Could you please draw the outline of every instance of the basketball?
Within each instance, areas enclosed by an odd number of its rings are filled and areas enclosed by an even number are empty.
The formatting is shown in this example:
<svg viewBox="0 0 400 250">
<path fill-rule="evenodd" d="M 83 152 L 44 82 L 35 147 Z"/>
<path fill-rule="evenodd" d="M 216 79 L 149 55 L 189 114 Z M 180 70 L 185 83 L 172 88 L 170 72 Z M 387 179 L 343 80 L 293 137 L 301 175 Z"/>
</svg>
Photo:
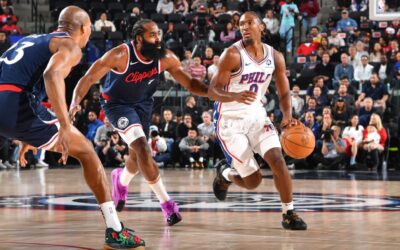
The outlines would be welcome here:
<svg viewBox="0 0 400 250">
<path fill-rule="evenodd" d="M 315 138 L 313 133 L 310 128 L 307 127 L 302 124 L 297 124 L 299 125 L 292 126 L 284 130 L 281 135 L 281 144 L 286 154 L 291 157 L 297 159 L 301 159 L 306 157 L 310 155 L 313 151 L 315 147 Z"/>
</svg>

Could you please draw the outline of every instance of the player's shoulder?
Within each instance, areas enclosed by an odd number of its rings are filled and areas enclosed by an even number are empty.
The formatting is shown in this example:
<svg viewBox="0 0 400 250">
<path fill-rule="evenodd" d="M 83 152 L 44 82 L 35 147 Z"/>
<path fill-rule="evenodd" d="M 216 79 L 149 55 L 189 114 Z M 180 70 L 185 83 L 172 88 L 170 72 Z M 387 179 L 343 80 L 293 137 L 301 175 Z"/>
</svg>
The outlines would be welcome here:
<svg viewBox="0 0 400 250">
<path fill-rule="evenodd" d="M 240 47 L 236 46 L 238 45 L 233 44 L 224 50 L 222 54 L 223 59 L 230 61 L 231 60 L 240 59 Z"/>
<path fill-rule="evenodd" d="M 81 50 L 79 46 L 72 38 L 68 37 L 51 37 L 49 46 L 52 53 L 54 53 L 60 50 L 61 49 L 66 49 L 73 52 L 77 52 L 80 51 L 81 53 Z"/>
</svg>

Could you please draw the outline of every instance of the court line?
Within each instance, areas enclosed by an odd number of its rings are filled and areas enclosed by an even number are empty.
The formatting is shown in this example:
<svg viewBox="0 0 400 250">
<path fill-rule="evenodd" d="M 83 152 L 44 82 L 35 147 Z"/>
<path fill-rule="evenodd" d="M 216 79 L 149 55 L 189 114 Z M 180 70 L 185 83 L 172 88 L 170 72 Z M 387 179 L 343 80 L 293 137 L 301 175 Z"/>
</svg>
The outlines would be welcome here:
<svg viewBox="0 0 400 250">
<path fill-rule="evenodd" d="M 0 244 L 9 244 L 26 245 L 42 246 L 47 247 L 45 246 L 52 247 L 65 247 L 78 249 L 91 250 L 95 250 L 97 249 L 84 247 L 70 245 L 54 244 L 37 243 L 21 242 L 15 242 L 9 241 L 11 242 L 4 241 L 0 241 Z"/>
</svg>

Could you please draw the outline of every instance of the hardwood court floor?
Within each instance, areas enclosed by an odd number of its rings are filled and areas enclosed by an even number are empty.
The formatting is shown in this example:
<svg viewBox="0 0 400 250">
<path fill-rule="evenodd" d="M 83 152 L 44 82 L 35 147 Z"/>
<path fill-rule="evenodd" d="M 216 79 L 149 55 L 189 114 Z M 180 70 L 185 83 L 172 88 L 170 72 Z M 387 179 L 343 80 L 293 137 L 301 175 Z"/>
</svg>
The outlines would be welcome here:
<svg viewBox="0 0 400 250">
<path fill-rule="evenodd" d="M 128 226 L 136 230 L 146 241 L 147 249 L 168 250 L 181 249 L 185 250 L 210 249 L 289 249 L 400 249 L 400 175 L 388 173 L 387 177 L 369 173 L 319 172 L 296 171 L 294 183 L 295 200 L 298 212 L 308 224 L 310 230 L 298 232 L 283 230 L 280 225 L 279 200 L 268 171 L 264 171 L 264 180 L 260 187 L 252 192 L 247 192 L 236 187 L 231 188 L 226 202 L 217 202 L 212 193 L 213 170 L 168 170 L 162 171 L 164 181 L 170 193 L 180 205 L 184 221 L 172 227 L 163 226 L 163 218 L 155 197 L 141 176 L 136 176 L 130 186 L 130 193 L 127 210 L 120 213 L 121 220 Z M 104 238 L 104 229 L 101 215 L 96 207 L 94 199 L 85 183 L 80 169 L 67 167 L 62 169 L 45 169 L 21 171 L 9 170 L 0 172 L 0 249 L 101 249 Z"/>
</svg>

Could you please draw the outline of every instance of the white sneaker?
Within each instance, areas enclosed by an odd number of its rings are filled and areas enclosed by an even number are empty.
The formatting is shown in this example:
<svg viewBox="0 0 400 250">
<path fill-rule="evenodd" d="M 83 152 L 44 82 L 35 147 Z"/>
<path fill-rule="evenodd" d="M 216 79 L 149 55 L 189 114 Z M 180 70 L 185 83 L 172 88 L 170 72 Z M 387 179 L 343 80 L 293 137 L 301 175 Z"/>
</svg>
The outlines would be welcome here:
<svg viewBox="0 0 400 250">
<path fill-rule="evenodd" d="M 45 162 L 43 160 L 39 160 L 37 163 L 36 165 L 35 163 L 35 166 L 40 168 L 43 167 L 48 167 L 49 165 Z"/>
<path fill-rule="evenodd" d="M 8 161 L 6 161 L 3 163 L 7 168 L 12 169 L 16 167 Z"/>
<path fill-rule="evenodd" d="M 1 162 L 0 163 L 0 169 L 7 169 L 7 166 L 5 165 Z"/>
</svg>

